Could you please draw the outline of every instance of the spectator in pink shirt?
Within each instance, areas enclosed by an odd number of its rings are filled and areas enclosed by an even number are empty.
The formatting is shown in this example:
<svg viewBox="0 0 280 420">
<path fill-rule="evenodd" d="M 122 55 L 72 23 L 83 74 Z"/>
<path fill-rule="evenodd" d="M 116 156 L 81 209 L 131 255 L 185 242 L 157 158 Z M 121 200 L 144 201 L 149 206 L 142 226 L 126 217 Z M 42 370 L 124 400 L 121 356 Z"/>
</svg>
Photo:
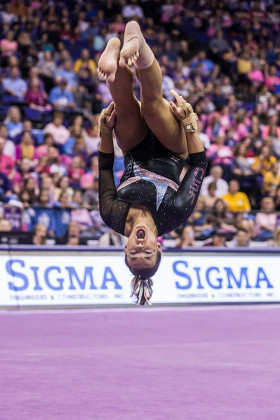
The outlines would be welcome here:
<svg viewBox="0 0 280 420">
<path fill-rule="evenodd" d="M 44 155 L 48 155 L 49 153 L 49 148 L 53 146 L 54 144 L 54 139 L 52 134 L 50 133 L 45 133 L 44 136 L 44 140 L 43 144 L 38 147 L 37 148 L 37 153 L 39 157 L 39 158 Z"/>
<path fill-rule="evenodd" d="M 63 113 L 58 111 L 54 113 L 53 121 L 47 124 L 44 129 L 44 133 L 49 133 L 53 135 L 54 140 L 54 144 L 59 145 L 64 145 L 64 144 L 69 137 L 70 135 L 69 131 L 63 124 L 64 119 L 64 115 Z"/>
<path fill-rule="evenodd" d="M 275 90 L 275 86 L 280 85 L 280 78 L 278 74 L 277 73 L 277 67 L 273 65 L 272 64 L 269 68 L 269 72 L 265 77 L 265 84 L 269 87 L 270 91 L 274 92 Z"/>
<path fill-rule="evenodd" d="M 10 178 L 10 180 L 13 175 L 15 168 L 15 162 L 10 156 L 6 155 L 3 153 L 5 145 L 5 139 L 2 137 L 0 137 L 0 172 L 2 172 L 7 175 Z"/>
<path fill-rule="evenodd" d="M 82 231 L 86 231 L 93 227 L 93 223 L 89 210 L 83 207 L 83 202 L 82 193 L 80 190 L 76 190 L 74 193 L 72 201 L 77 204 L 77 208 L 71 211 L 71 221 L 74 221 L 79 223 Z"/>
<path fill-rule="evenodd" d="M 269 136 L 274 137 L 274 136 L 280 138 L 280 127 L 278 124 L 278 119 L 277 115 L 274 115 L 269 118 L 268 123 L 267 125 L 263 126 L 261 131 L 262 133 L 262 137 L 265 138 Z"/>
<path fill-rule="evenodd" d="M 255 225 L 257 238 L 264 241 L 273 238 L 273 235 L 276 228 L 277 216 L 273 199 L 272 197 L 264 197 L 261 202 L 261 207 L 260 211 L 256 214 Z"/>
<path fill-rule="evenodd" d="M 14 40 L 14 33 L 11 29 L 9 32 L 8 30 L 6 37 L 4 38 L 0 41 L 0 45 L 1 53 L 2 57 L 6 57 L 10 56 L 16 52 L 18 48 L 18 44 L 17 41 Z"/>
<path fill-rule="evenodd" d="M 70 185 L 74 188 L 79 188 L 80 184 L 80 180 L 85 173 L 85 168 L 84 170 L 85 163 L 83 158 L 79 156 L 74 156 L 72 160 L 72 162 L 69 169 L 68 168 L 68 173 L 70 180 Z"/>
<path fill-rule="evenodd" d="M 248 77 L 251 81 L 255 86 L 260 87 L 263 83 L 265 79 L 264 76 L 263 72 L 260 70 L 260 66 L 258 62 L 252 62 L 252 68 L 250 72 L 248 73 Z"/>
<path fill-rule="evenodd" d="M 225 145 L 225 136 L 220 133 L 217 137 L 216 143 L 211 145 L 206 151 L 206 155 L 209 160 L 211 165 L 220 165 L 223 169 L 223 177 L 228 181 L 231 174 L 232 168 L 232 164 L 234 156 L 231 148 Z"/>
</svg>

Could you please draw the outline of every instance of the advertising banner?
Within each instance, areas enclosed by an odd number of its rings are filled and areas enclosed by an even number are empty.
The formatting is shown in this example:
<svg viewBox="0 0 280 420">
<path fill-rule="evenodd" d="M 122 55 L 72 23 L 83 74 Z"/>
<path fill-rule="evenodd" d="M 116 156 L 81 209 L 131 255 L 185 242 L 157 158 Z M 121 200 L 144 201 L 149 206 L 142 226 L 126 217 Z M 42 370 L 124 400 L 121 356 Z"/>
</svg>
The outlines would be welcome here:
<svg viewBox="0 0 280 420">
<path fill-rule="evenodd" d="M 61 253 L 60 255 L 28 254 L 0 255 L 0 306 L 39 306 L 129 304 L 133 303 L 130 293 L 130 283 L 133 277 L 125 265 L 123 255 L 110 254 L 106 255 L 82 255 L 69 255 Z M 280 293 L 279 254 L 271 255 L 245 255 L 241 254 L 235 255 L 222 254 L 208 255 L 191 253 L 193 254 L 164 255 L 158 271 L 153 278 L 154 284 L 154 292 L 151 303 L 166 304 L 202 303 L 275 302 L 280 301 Z"/>
</svg>

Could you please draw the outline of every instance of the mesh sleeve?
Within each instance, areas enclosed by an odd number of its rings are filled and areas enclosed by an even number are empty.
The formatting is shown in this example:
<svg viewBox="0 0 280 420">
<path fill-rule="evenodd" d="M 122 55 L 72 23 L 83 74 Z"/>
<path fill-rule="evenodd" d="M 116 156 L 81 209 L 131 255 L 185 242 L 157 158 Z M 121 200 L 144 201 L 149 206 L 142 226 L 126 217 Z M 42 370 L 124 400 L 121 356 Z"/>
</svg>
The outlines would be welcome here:
<svg viewBox="0 0 280 420">
<path fill-rule="evenodd" d="M 116 195 L 116 190 L 114 180 L 113 171 L 114 157 L 114 153 L 104 153 L 99 151 L 98 157 L 99 161 L 99 208 L 101 216 L 103 220 L 108 227 L 111 227 L 111 217 L 112 209 Z"/>
<path fill-rule="evenodd" d="M 198 152 L 200 153 L 189 154 L 189 161 L 190 167 L 183 179 L 178 190 L 173 199 L 170 210 L 171 210 L 169 215 L 172 216 L 172 221 L 173 229 L 185 223 L 192 213 L 195 207 L 200 191 L 202 182 L 204 178 L 207 167 L 207 161 L 206 157 L 205 152 Z"/>
</svg>

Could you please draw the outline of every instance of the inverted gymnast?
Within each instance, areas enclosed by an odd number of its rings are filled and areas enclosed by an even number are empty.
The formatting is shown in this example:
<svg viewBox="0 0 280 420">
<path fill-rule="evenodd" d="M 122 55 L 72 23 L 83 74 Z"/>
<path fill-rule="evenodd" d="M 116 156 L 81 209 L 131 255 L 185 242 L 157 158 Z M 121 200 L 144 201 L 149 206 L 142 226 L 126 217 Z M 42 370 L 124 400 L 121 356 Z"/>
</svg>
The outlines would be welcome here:
<svg viewBox="0 0 280 420">
<path fill-rule="evenodd" d="M 132 283 L 132 295 L 137 296 L 137 303 L 141 305 L 148 304 L 152 294 L 152 278 L 160 264 L 162 249 L 156 238 L 185 223 L 194 210 L 207 165 L 204 148 L 197 132 L 197 116 L 190 105 L 175 91 L 171 91 L 176 103 L 166 101 L 162 95 L 162 73 L 159 65 L 143 36 L 139 24 L 135 21 L 130 21 L 126 25 L 122 50 L 118 38 L 110 39 L 98 62 L 98 74 L 101 79 L 106 80 L 114 102 L 102 111 L 100 118 L 99 175 L 99 196 L 100 212 L 103 220 L 112 229 L 129 238 L 125 250 L 125 262 L 134 276 Z M 125 170 L 119 186 L 116 191 L 112 170 L 114 161 L 113 130 L 118 144 L 124 154 Z M 138 101 L 133 92 L 133 74 L 130 68 L 134 64 L 141 88 L 141 102 Z M 187 155 L 191 166 L 180 184 L 179 178 Z"/>
</svg>

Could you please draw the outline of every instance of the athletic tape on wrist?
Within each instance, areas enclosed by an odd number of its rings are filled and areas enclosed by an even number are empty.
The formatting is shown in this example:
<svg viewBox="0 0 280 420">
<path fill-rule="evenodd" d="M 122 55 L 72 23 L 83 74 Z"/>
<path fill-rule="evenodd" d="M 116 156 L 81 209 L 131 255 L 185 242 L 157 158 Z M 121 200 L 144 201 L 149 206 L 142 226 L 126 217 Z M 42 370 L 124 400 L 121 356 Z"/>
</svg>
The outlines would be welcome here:
<svg viewBox="0 0 280 420">
<path fill-rule="evenodd" d="M 110 113 L 107 113 L 105 109 L 103 109 L 100 115 L 99 121 L 98 124 L 98 134 L 100 138 L 103 135 L 112 135 L 112 132 L 113 128 L 105 126 L 105 119 L 111 115 Z"/>
</svg>

